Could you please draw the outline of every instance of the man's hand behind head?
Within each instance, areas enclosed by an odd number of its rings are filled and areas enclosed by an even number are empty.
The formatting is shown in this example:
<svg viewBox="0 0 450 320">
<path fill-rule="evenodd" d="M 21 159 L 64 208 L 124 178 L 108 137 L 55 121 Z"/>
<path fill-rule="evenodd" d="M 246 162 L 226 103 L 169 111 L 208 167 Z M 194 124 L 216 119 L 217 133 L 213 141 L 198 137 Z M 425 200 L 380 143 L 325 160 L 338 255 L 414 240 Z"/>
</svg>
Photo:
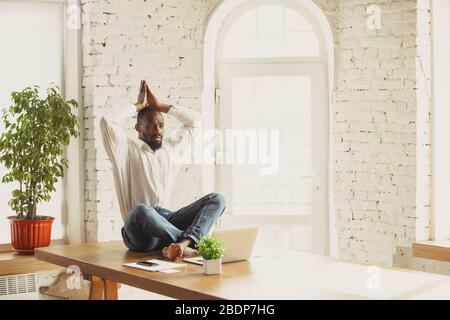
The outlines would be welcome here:
<svg viewBox="0 0 450 320">
<path fill-rule="evenodd" d="M 145 80 L 141 80 L 141 82 L 138 97 L 137 101 L 135 104 L 137 111 L 139 111 L 145 108 L 147 104 L 147 88 L 148 90 L 147 84 Z"/>
<path fill-rule="evenodd" d="M 162 111 L 160 109 L 161 105 L 160 101 L 155 97 L 148 87 L 147 84 L 145 84 L 146 90 L 147 103 L 146 105 L 147 107 L 151 107 L 158 110 L 158 111 Z"/>
<path fill-rule="evenodd" d="M 146 81 L 145 80 L 141 80 L 141 84 L 138 97 L 138 101 L 135 105 L 138 112 L 146 108 L 150 108 L 160 112 L 166 113 L 171 109 L 172 105 L 165 104 L 160 102 L 149 89 Z"/>
</svg>

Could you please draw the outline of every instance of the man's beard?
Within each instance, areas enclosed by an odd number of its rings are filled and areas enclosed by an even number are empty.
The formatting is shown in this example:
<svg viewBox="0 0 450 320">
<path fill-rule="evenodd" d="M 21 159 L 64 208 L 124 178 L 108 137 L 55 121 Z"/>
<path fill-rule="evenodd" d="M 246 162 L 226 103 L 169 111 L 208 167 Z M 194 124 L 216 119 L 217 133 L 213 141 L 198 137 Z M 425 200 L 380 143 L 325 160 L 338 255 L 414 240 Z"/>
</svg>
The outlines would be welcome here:
<svg viewBox="0 0 450 320">
<path fill-rule="evenodd" d="M 161 148 L 162 144 L 162 140 L 161 142 L 158 142 L 150 140 L 150 141 L 147 142 L 151 149 L 155 151 L 160 148 Z"/>
<path fill-rule="evenodd" d="M 162 146 L 162 139 L 161 137 L 161 141 L 156 141 L 155 139 L 146 137 L 147 136 L 139 136 L 139 139 L 144 142 L 154 151 L 161 148 Z"/>
</svg>

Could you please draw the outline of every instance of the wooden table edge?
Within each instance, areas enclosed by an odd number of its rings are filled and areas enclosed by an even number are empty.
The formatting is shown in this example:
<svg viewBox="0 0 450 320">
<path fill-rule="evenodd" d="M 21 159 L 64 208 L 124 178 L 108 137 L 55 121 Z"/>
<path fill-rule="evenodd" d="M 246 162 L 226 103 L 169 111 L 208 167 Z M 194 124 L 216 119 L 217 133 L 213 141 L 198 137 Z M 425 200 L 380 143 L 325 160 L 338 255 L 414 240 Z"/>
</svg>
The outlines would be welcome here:
<svg viewBox="0 0 450 320">
<path fill-rule="evenodd" d="M 442 261 L 450 262 L 450 246 L 446 245 L 442 245 L 439 241 L 424 241 L 422 242 L 413 242 L 411 248 L 413 257 L 428 259 Z"/>
<path fill-rule="evenodd" d="M 135 274 L 129 274 L 99 266 L 88 262 L 79 261 L 72 258 L 64 257 L 45 251 L 45 249 L 36 249 L 35 253 L 35 257 L 40 260 L 64 267 L 68 267 L 72 265 L 78 266 L 82 272 L 90 276 L 100 278 L 94 280 L 99 280 L 101 279 L 124 284 L 141 289 L 173 298 L 183 300 L 226 300 L 223 298 L 203 293 L 193 290 L 166 283 Z M 146 280 L 146 284 L 144 285 L 138 280 L 142 278 Z M 94 281 L 91 281 L 91 286 L 94 285 Z M 97 290 L 99 289 L 91 288 L 93 290 Z"/>
</svg>

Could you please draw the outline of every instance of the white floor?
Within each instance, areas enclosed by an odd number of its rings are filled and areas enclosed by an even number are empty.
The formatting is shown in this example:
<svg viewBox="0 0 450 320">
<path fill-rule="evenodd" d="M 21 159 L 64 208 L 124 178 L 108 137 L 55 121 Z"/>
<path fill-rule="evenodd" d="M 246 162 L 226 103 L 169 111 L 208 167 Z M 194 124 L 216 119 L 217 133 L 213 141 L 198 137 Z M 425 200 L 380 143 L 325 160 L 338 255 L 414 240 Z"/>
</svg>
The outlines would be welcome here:
<svg viewBox="0 0 450 320">
<path fill-rule="evenodd" d="M 172 298 L 168 297 L 140 289 L 121 284 L 121 288 L 119 290 L 119 300 L 175 300 Z"/>
</svg>

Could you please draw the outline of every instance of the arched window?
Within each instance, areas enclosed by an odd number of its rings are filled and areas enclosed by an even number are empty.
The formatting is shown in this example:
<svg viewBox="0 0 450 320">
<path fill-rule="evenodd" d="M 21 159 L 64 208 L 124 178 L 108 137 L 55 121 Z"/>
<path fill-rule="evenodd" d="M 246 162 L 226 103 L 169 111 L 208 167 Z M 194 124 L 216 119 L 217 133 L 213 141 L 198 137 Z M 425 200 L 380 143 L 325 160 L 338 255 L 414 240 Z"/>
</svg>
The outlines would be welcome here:
<svg viewBox="0 0 450 320">
<path fill-rule="evenodd" d="M 251 58 L 274 57 L 293 57 L 316 56 L 320 55 L 319 42 L 316 32 L 306 18 L 296 10 L 280 5 L 262 5 L 248 10 L 241 14 L 235 14 L 235 18 L 230 18 L 228 22 L 228 27 L 221 46 L 222 50 L 222 58 Z"/>
<path fill-rule="evenodd" d="M 319 253 L 328 253 L 328 110 L 329 96 L 328 57 L 324 34 L 313 12 L 296 1 L 248 1 L 231 0 L 222 2 L 223 11 L 220 6 L 209 24 L 216 24 L 216 42 L 212 33 L 206 35 L 205 68 L 215 68 L 212 74 L 205 73 L 205 90 L 214 89 L 215 107 L 212 116 L 215 120 L 214 124 L 228 140 L 216 144 L 217 154 L 222 156 L 215 168 L 214 189 L 224 194 L 227 200 L 227 209 L 222 219 L 222 224 L 241 225 L 256 224 L 261 226 L 259 244 Z M 214 64 L 207 51 L 209 46 L 214 48 Z M 237 154 L 244 149 L 246 155 L 237 162 Z M 228 161 L 223 160 L 230 155 Z"/>
</svg>

